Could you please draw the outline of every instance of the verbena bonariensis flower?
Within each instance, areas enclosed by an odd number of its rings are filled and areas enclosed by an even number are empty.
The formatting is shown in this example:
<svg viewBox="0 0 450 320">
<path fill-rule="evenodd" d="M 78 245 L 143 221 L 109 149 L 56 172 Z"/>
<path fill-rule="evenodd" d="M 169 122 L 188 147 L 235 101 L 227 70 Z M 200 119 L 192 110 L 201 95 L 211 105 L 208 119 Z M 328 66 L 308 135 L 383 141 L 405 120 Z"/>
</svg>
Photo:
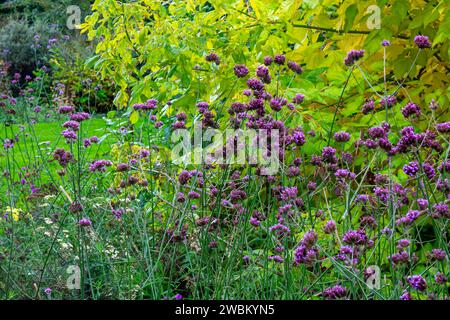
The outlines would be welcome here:
<svg viewBox="0 0 450 320">
<path fill-rule="evenodd" d="M 397 249 L 402 250 L 410 245 L 410 240 L 406 239 L 400 239 L 397 243 Z"/>
<path fill-rule="evenodd" d="M 428 200 L 422 198 L 418 198 L 420 199 L 417 199 L 417 201 L 419 209 L 424 210 L 427 208 L 428 208 L 428 204 L 429 204 Z"/>
<path fill-rule="evenodd" d="M 293 103 L 297 104 L 301 104 L 303 101 L 305 97 L 303 94 L 299 93 L 295 95 L 292 101 Z"/>
<path fill-rule="evenodd" d="M 270 105 L 271 109 L 277 112 L 281 110 L 283 106 L 284 106 L 287 104 L 287 100 L 283 98 L 276 97 L 272 99 L 271 98 Z"/>
<path fill-rule="evenodd" d="M 435 249 L 432 249 L 431 253 L 427 253 L 427 255 L 430 259 L 440 261 L 444 261 L 446 258 L 446 253 L 443 249 L 437 248 L 433 248 Z"/>
<path fill-rule="evenodd" d="M 419 106 L 411 102 L 409 102 L 409 103 L 405 105 L 405 107 L 400 110 L 405 118 L 409 118 L 414 115 L 415 116 L 419 117 L 421 114 L 421 110 Z"/>
<path fill-rule="evenodd" d="M 420 48 L 427 48 L 431 47 L 431 44 L 428 37 L 423 35 L 417 35 L 414 39 L 415 44 Z"/>
<path fill-rule="evenodd" d="M 443 202 L 442 202 L 434 205 L 433 208 L 432 217 L 435 218 L 442 218 L 440 217 L 450 218 L 450 210 L 448 206 L 448 205 Z"/>
<path fill-rule="evenodd" d="M 89 167 L 89 170 L 92 172 L 98 171 L 101 172 L 105 172 L 107 167 L 111 166 L 112 164 L 112 162 L 108 160 L 104 160 L 102 159 L 100 160 L 96 160 L 91 163 Z"/>
<path fill-rule="evenodd" d="M 318 237 L 317 233 L 313 231 L 307 231 L 304 235 L 299 245 L 294 252 L 294 265 L 304 264 L 309 265 L 313 264 L 317 259 L 319 254 L 319 250 L 316 244 Z"/>
<path fill-rule="evenodd" d="M 420 275 L 412 275 L 414 276 L 409 276 L 407 279 L 408 283 L 415 289 L 419 291 L 423 291 L 427 288 L 427 284 L 424 278 Z"/>
<path fill-rule="evenodd" d="M 73 141 L 77 140 L 77 134 L 72 130 L 70 129 L 66 129 L 68 130 L 65 130 L 61 133 L 62 135 L 66 140 L 69 143 Z"/>
<path fill-rule="evenodd" d="M 448 280 L 449 279 L 445 276 L 446 275 L 440 272 L 437 272 L 434 278 L 436 283 L 439 284 L 445 284 Z"/>
<path fill-rule="evenodd" d="M 192 191 L 191 190 L 188 194 L 188 197 L 191 199 L 199 199 L 201 196 L 198 192 Z"/>
<path fill-rule="evenodd" d="M 289 61 L 287 65 L 288 65 L 288 68 L 295 72 L 297 74 L 301 74 L 303 73 L 303 69 L 302 68 L 298 63 L 291 61 Z"/>
<path fill-rule="evenodd" d="M 280 223 L 279 223 L 275 225 L 274 225 L 269 228 L 270 231 L 275 231 L 275 234 L 279 237 L 283 237 L 290 233 L 291 231 L 288 227 Z"/>
<path fill-rule="evenodd" d="M 74 155 L 73 157 L 72 153 L 61 148 L 59 148 L 55 150 L 53 154 L 53 158 L 58 161 L 59 164 L 63 167 L 67 167 L 68 164 L 71 163 L 75 162 Z"/>
<path fill-rule="evenodd" d="M 58 113 L 60 114 L 64 114 L 73 113 L 75 110 L 73 106 L 62 106 L 58 108 Z"/>
<path fill-rule="evenodd" d="M 147 103 L 141 103 L 133 105 L 133 109 L 138 110 L 142 110 L 144 111 L 149 110 L 153 110 L 157 108 L 157 103 L 159 102 L 155 99 L 150 99 L 145 102 Z"/>
<path fill-rule="evenodd" d="M 381 43 L 383 47 L 385 47 L 390 46 L 390 42 L 387 40 L 383 40 Z"/>
<path fill-rule="evenodd" d="M 395 105 L 397 101 L 396 97 L 394 96 L 388 96 L 387 98 L 385 97 L 382 98 L 380 102 L 380 105 L 384 107 L 388 107 L 389 108 Z"/>
<path fill-rule="evenodd" d="M 426 162 L 425 161 L 422 165 L 422 168 L 424 172 L 428 179 L 433 179 L 435 175 L 435 171 L 433 167 L 430 163 Z"/>
<path fill-rule="evenodd" d="M 247 80 L 247 84 L 250 89 L 255 90 L 260 90 L 264 89 L 264 85 L 259 79 L 255 78 L 251 78 Z"/>
<path fill-rule="evenodd" d="M 322 158 L 324 161 L 331 162 L 335 162 L 334 159 L 336 153 L 336 149 L 333 148 L 329 146 L 327 146 L 323 148 L 322 153 Z"/>
<path fill-rule="evenodd" d="M 275 54 L 274 61 L 275 63 L 280 65 L 284 65 L 286 60 L 285 56 L 281 54 L 277 54 L 276 56 Z"/>
<path fill-rule="evenodd" d="M 255 217 L 251 216 L 253 217 L 250 217 L 250 224 L 256 227 L 258 227 L 259 226 L 261 222 Z"/>
<path fill-rule="evenodd" d="M 350 66 L 354 65 L 355 62 L 361 59 L 364 55 L 365 51 L 363 50 L 352 50 L 348 52 L 346 57 L 344 60 L 344 64 L 348 66 Z"/>
<path fill-rule="evenodd" d="M 269 69 L 265 66 L 263 65 L 261 65 L 257 67 L 256 72 L 257 77 L 261 79 L 261 81 L 267 84 L 269 84 L 271 81 L 271 77 L 269 73 Z"/>
<path fill-rule="evenodd" d="M 284 260 L 281 256 L 277 255 L 271 255 L 273 256 L 269 256 L 268 259 L 270 261 L 274 261 L 278 263 L 282 263 Z"/>
<path fill-rule="evenodd" d="M 336 229 L 336 223 L 332 220 L 331 220 L 327 221 L 327 222 L 323 228 L 324 232 L 324 233 L 329 234 L 333 233 Z"/>
<path fill-rule="evenodd" d="M 415 177 L 419 171 L 420 169 L 419 164 L 417 161 L 413 161 L 408 164 L 403 166 L 403 170 L 408 176 Z"/>
<path fill-rule="evenodd" d="M 435 111 L 433 110 L 437 110 L 439 107 L 438 103 L 433 99 L 432 99 L 429 104 L 429 109 Z"/>
<path fill-rule="evenodd" d="M 178 179 L 179 183 L 182 185 L 183 185 L 189 182 L 189 181 L 192 176 L 190 172 L 186 170 L 184 170 L 179 174 Z"/>
<path fill-rule="evenodd" d="M 301 146 L 305 144 L 306 140 L 306 137 L 301 128 L 295 128 L 292 134 L 292 140 L 297 146 Z"/>
<path fill-rule="evenodd" d="M 298 191 L 297 187 L 284 187 L 283 191 L 281 193 L 281 200 L 282 200 L 286 201 L 291 200 L 297 197 Z"/>
<path fill-rule="evenodd" d="M 348 171 L 350 170 L 344 169 L 339 169 L 335 171 L 335 176 L 340 179 L 351 179 L 351 180 L 355 179 L 356 176 L 355 173 Z"/>
<path fill-rule="evenodd" d="M 404 290 L 402 294 L 399 298 L 401 300 L 406 300 L 404 301 L 412 300 L 411 294 L 406 290 Z"/>
<path fill-rule="evenodd" d="M 71 120 L 75 121 L 80 122 L 84 121 L 90 118 L 90 114 L 86 112 L 80 112 L 78 113 L 74 113 L 70 115 L 70 120 Z"/>
<path fill-rule="evenodd" d="M 267 66 L 271 65 L 273 61 L 273 58 L 270 56 L 265 56 L 264 59 L 264 64 Z"/>
<path fill-rule="evenodd" d="M 74 131 L 78 131 L 80 126 L 80 123 L 76 121 L 70 120 L 71 121 L 66 121 L 62 126 L 65 128 L 69 128 L 73 130 Z"/>
<path fill-rule="evenodd" d="M 245 65 L 241 64 L 236 64 L 233 69 L 235 74 L 238 78 L 242 78 L 246 76 L 249 72 L 248 68 Z"/>
<path fill-rule="evenodd" d="M 413 222 L 419 218 L 421 214 L 420 211 L 414 210 L 410 210 L 404 217 L 399 217 L 401 218 L 397 219 L 396 224 L 400 226 L 401 225 L 407 226 L 412 224 Z"/>
<path fill-rule="evenodd" d="M 92 222 L 87 218 L 83 218 L 79 220 L 79 225 L 82 226 L 91 226 L 92 224 Z"/>
<path fill-rule="evenodd" d="M 14 141 L 11 139 L 5 139 L 4 142 L 3 146 L 5 150 L 6 149 L 12 149 L 14 146 Z"/>
<path fill-rule="evenodd" d="M 450 131 L 450 122 L 443 122 L 445 123 L 440 123 L 436 125 L 436 128 L 438 132 L 443 133 L 449 133 Z"/>
<path fill-rule="evenodd" d="M 341 132 L 337 132 L 334 134 L 334 138 L 336 142 L 348 142 L 350 139 L 350 135 L 349 133 L 344 131 L 339 131 Z"/>
<path fill-rule="evenodd" d="M 347 290 L 343 286 L 337 285 L 330 288 L 325 289 L 322 293 L 322 295 L 325 299 L 334 300 L 345 297 L 347 293 Z"/>
<path fill-rule="evenodd" d="M 219 56 L 215 53 L 212 53 L 208 54 L 205 58 L 206 61 L 215 63 L 216 65 L 220 65 L 220 60 Z"/>
<path fill-rule="evenodd" d="M 367 99 L 363 105 L 362 110 L 361 112 L 366 115 L 373 111 L 375 108 L 375 104 L 373 99 Z"/>
<path fill-rule="evenodd" d="M 342 239 L 344 243 L 352 245 L 361 245 L 366 244 L 368 239 L 366 234 L 363 230 L 359 229 L 361 230 L 353 230 L 347 231 L 344 235 Z"/>
</svg>

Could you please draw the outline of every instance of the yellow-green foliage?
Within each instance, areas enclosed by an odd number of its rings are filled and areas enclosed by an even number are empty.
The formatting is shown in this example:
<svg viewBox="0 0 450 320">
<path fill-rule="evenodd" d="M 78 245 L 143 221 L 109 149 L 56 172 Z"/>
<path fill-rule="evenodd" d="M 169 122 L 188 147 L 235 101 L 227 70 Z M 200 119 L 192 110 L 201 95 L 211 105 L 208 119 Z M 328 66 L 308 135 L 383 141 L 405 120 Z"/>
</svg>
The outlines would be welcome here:
<svg viewBox="0 0 450 320">
<path fill-rule="evenodd" d="M 291 86 L 306 91 L 309 110 L 328 116 L 327 106 L 336 102 L 348 72 L 342 61 L 349 49 L 366 49 L 366 56 L 362 66 L 371 76 L 371 80 L 377 84 L 383 77 L 383 52 L 380 42 L 384 39 L 390 40 L 392 44 L 387 50 L 387 64 L 388 80 L 393 86 L 405 76 L 417 51 L 413 38 L 419 33 L 429 36 L 434 47 L 422 52 L 410 74 L 409 95 L 419 103 L 429 102 L 433 98 L 438 98 L 441 105 L 446 105 L 450 94 L 448 90 L 450 15 L 448 2 L 415 0 L 374 1 L 292 0 L 281 1 L 271 0 L 199 0 L 177 1 L 139 0 L 128 3 L 111 0 L 97 0 L 92 6 L 93 14 L 86 19 L 82 29 L 91 38 L 102 39 L 97 46 L 97 55 L 88 62 L 114 79 L 120 89 L 114 102 L 121 108 L 154 96 L 163 101 L 174 99 L 175 110 L 191 108 L 197 97 L 214 101 L 225 94 L 234 93 L 232 66 L 237 63 L 245 63 L 251 70 L 266 56 L 284 52 L 288 59 L 301 63 L 307 71 Z M 349 84 L 347 97 L 352 97 L 351 93 L 364 92 L 364 81 L 358 72 Z M 360 94 L 358 98 L 345 100 L 347 117 L 358 111 L 365 97 Z M 380 8 L 380 28 L 371 30 L 367 27 L 373 17 L 372 4 Z M 221 64 L 217 66 L 206 63 L 203 56 L 213 51 L 220 56 Z M 201 70 L 194 69 L 197 64 Z"/>
</svg>

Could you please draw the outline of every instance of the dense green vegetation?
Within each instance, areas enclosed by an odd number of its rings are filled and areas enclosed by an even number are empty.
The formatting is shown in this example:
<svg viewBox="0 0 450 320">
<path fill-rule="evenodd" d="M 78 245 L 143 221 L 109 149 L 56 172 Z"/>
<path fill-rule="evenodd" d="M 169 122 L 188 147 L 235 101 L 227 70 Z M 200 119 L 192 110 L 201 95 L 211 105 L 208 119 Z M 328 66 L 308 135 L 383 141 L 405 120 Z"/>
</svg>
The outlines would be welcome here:
<svg viewBox="0 0 450 320">
<path fill-rule="evenodd" d="M 129 1 L 99 0 L 80 3 L 84 20 L 80 31 L 64 28 L 67 1 L 8 1 L 0 9 L 0 69 L 0 194 L 0 295 L 2 299 L 358 299 L 397 300 L 448 299 L 450 270 L 449 101 L 449 6 L 446 1 L 398 0 L 391 1 L 275 0 L 249 0 Z M 242 132 L 251 138 L 242 141 Z"/>
</svg>

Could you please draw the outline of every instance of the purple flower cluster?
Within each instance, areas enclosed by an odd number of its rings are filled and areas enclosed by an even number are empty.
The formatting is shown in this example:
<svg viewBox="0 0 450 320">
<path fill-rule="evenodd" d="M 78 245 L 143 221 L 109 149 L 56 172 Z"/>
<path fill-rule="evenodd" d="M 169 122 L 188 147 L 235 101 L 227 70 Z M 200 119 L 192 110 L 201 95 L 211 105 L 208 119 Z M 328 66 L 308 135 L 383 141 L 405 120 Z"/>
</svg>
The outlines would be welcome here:
<svg viewBox="0 0 450 320">
<path fill-rule="evenodd" d="M 354 65 L 355 62 L 359 60 L 364 56 L 365 50 L 352 50 L 348 52 L 347 55 L 344 60 L 344 63 L 346 66 L 350 66 Z"/>
<path fill-rule="evenodd" d="M 431 44 L 428 37 L 426 36 L 421 35 L 417 35 L 414 39 L 415 44 L 420 48 L 430 48 L 431 46 Z"/>
<path fill-rule="evenodd" d="M 308 265 L 312 265 L 313 263 L 317 261 L 319 254 L 319 249 L 316 245 L 318 239 L 318 235 L 313 231 L 307 231 L 304 235 L 299 245 L 294 252 L 294 265 L 304 264 Z"/>
<path fill-rule="evenodd" d="M 107 167 L 112 166 L 112 162 L 109 160 L 96 160 L 92 162 L 89 167 L 89 171 L 93 172 L 97 171 L 101 172 L 105 172 L 107 168 Z"/>
<path fill-rule="evenodd" d="M 406 104 L 404 108 L 401 109 L 401 111 L 403 115 L 405 118 L 409 118 L 412 116 L 414 116 L 419 117 L 421 114 L 421 110 L 419 106 L 411 102 L 407 104 Z"/>
<path fill-rule="evenodd" d="M 234 66 L 234 71 L 235 75 L 239 78 L 242 78 L 246 76 L 249 72 L 248 68 L 244 65 L 242 64 L 238 64 Z"/>
<path fill-rule="evenodd" d="M 149 110 L 153 110 L 157 108 L 158 101 L 155 99 L 150 99 L 143 103 L 135 104 L 133 105 L 133 109 L 137 110 L 141 110 L 145 111 Z"/>
</svg>

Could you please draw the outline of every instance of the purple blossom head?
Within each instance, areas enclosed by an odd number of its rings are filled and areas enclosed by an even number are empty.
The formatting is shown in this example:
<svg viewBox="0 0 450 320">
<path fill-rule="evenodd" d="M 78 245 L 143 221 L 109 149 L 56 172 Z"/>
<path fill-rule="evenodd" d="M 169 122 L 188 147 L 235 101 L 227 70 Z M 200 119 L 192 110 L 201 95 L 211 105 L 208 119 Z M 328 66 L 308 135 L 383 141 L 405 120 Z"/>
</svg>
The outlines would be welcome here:
<svg viewBox="0 0 450 320">
<path fill-rule="evenodd" d="M 329 146 L 327 146 L 323 148 L 322 153 L 322 159 L 324 160 L 328 160 L 328 161 L 333 159 L 334 158 L 336 153 L 336 149 L 333 148 Z"/>
<path fill-rule="evenodd" d="M 445 276 L 446 275 L 440 272 L 437 272 L 434 278 L 436 283 L 439 284 L 445 284 L 448 280 L 449 279 Z"/>
<path fill-rule="evenodd" d="M 439 107 L 438 103 L 434 100 L 436 99 L 432 99 L 429 104 L 429 109 L 432 110 L 437 110 Z"/>
<path fill-rule="evenodd" d="M 407 278 L 408 283 L 416 290 L 420 291 L 424 291 L 427 287 L 427 284 L 424 278 L 420 275 L 414 275 Z"/>
<path fill-rule="evenodd" d="M 200 194 L 194 191 L 190 191 L 188 194 L 188 197 L 191 199 L 198 199 L 202 196 Z"/>
<path fill-rule="evenodd" d="M 112 162 L 108 160 L 104 160 L 103 159 L 99 160 L 96 160 L 91 163 L 89 167 L 89 170 L 92 172 L 98 171 L 101 172 L 105 172 L 107 167 L 112 166 Z"/>
<path fill-rule="evenodd" d="M 303 94 L 299 93 L 295 95 L 292 101 L 293 103 L 297 104 L 301 104 L 303 101 L 305 97 Z"/>
<path fill-rule="evenodd" d="M 351 231 L 346 232 L 343 237 L 343 242 L 350 245 L 361 245 L 366 243 L 368 239 L 364 231 L 363 230 L 359 230 L 355 231 L 356 230 L 349 230 Z"/>
<path fill-rule="evenodd" d="M 295 72 L 297 74 L 301 74 L 303 73 L 303 69 L 302 68 L 298 63 L 291 61 L 289 61 L 287 65 L 288 65 L 288 68 Z"/>
<path fill-rule="evenodd" d="M 236 64 L 233 69 L 235 74 L 238 78 L 242 78 L 246 76 L 247 75 L 249 71 L 247 67 L 245 65 L 241 64 Z"/>
<path fill-rule="evenodd" d="M 404 290 L 402 294 L 399 298 L 401 300 L 406 300 L 404 301 L 412 300 L 411 294 L 406 290 Z"/>
<path fill-rule="evenodd" d="M 428 37 L 426 36 L 421 35 L 417 35 L 414 39 L 415 44 L 420 48 L 422 49 L 425 48 L 430 48 L 431 46 L 431 44 Z"/>
<path fill-rule="evenodd" d="M 277 54 L 279 55 L 275 55 L 274 60 L 275 63 L 279 65 L 284 65 L 286 60 L 285 56 L 281 54 Z"/>
<path fill-rule="evenodd" d="M 247 80 L 247 85 L 250 89 L 258 91 L 263 89 L 264 87 L 264 85 L 259 79 L 255 78 L 251 78 Z"/>
<path fill-rule="evenodd" d="M 182 185 L 184 185 L 189 182 L 189 181 L 191 177 L 191 173 L 189 171 L 185 170 L 184 170 L 179 174 L 178 179 L 179 183 Z"/>
<path fill-rule="evenodd" d="M 14 141 L 11 139 L 5 139 L 4 142 L 3 146 L 5 150 L 6 149 L 12 149 L 14 146 Z"/>
<path fill-rule="evenodd" d="M 344 63 L 346 66 L 350 66 L 354 65 L 355 62 L 361 59 L 364 55 L 365 50 L 352 50 L 348 52 L 346 58 L 344 59 Z"/>
<path fill-rule="evenodd" d="M 328 220 L 330 221 L 327 221 L 323 229 L 326 234 L 330 234 L 334 232 L 336 229 L 336 223 L 332 220 Z"/>
<path fill-rule="evenodd" d="M 442 249 L 438 248 L 434 248 L 429 255 L 430 258 L 434 260 L 440 261 L 444 261 L 446 258 L 446 252 Z"/>
<path fill-rule="evenodd" d="M 417 173 L 418 173 L 420 169 L 419 165 L 417 161 L 413 161 L 408 164 L 403 166 L 403 170 L 405 173 L 406 174 L 411 177 L 415 177 Z"/>
<path fill-rule="evenodd" d="M 182 295 L 178 293 L 178 295 L 177 293 L 174 297 L 175 300 L 182 300 L 183 298 L 183 296 Z"/>
<path fill-rule="evenodd" d="M 75 110 L 73 106 L 62 106 L 58 108 L 58 113 L 60 114 L 64 114 L 73 113 Z"/>
<path fill-rule="evenodd" d="M 390 107 L 394 106 L 397 101 L 396 97 L 394 96 L 390 96 L 386 97 L 383 97 L 380 102 L 380 104 L 382 107 L 386 107 L 390 108 Z"/>
<path fill-rule="evenodd" d="M 339 131 L 341 132 L 337 132 L 334 134 L 334 138 L 336 142 L 348 142 L 350 139 L 350 135 L 349 133 L 344 131 Z"/>
<path fill-rule="evenodd" d="M 82 226 L 91 226 L 92 224 L 92 222 L 87 218 L 83 218 L 79 220 L 79 225 Z"/>
<path fill-rule="evenodd" d="M 285 201 L 287 201 L 293 199 L 297 197 L 298 191 L 297 187 L 285 187 L 282 192 L 281 195 L 281 199 Z"/>
<path fill-rule="evenodd" d="M 424 209 L 428 208 L 428 204 L 429 204 L 428 200 L 422 198 L 418 198 L 420 199 L 417 199 L 417 203 L 420 210 L 426 210 Z"/>
<path fill-rule="evenodd" d="M 259 78 L 265 83 L 269 84 L 271 81 L 271 77 L 269 71 L 269 70 L 266 66 L 262 65 L 261 65 L 257 67 L 256 74 L 258 78 Z"/>
<path fill-rule="evenodd" d="M 215 53 L 211 53 L 206 56 L 205 55 L 205 59 L 206 61 L 215 63 L 216 65 L 220 65 L 220 60 L 219 56 Z"/>
<path fill-rule="evenodd" d="M 406 104 L 404 108 L 401 109 L 401 111 L 403 115 L 405 118 L 409 118 L 412 116 L 414 116 L 419 117 L 421 114 L 421 110 L 419 106 L 411 102 L 407 104 Z"/>
<path fill-rule="evenodd" d="M 347 293 L 347 290 L 343 287 L 339 285 L 337 285 L 330 288 L 325 289 L 322 293 L 322 295 L 325 299 L 330 300 L 334 300 L 345 297 Z"/>
<path fill-rule="evenodd" d="M 66 129 L 68 130 L 65 130 L 61 133 L 62 135 L 66 140 L 69 143 L 73 141 L 77 140 L 77 134 L 72 130 L 70 129 Z"/>
<path fill-rule="evenodd" d="M 273 60 L 274 59 L 270 56 L 265 56 L 264 59 L 264 65 L 268 66 L 272 64 Z"/>
<path fill-rule="evenodd" d="M 450 133 L 450 122 L 442 122 L 444 123 L 440 123 L 436 125 L 436 128 L 438 132 L 443 133 Z"/>
<path fill-rule="evenodd" d="M 390 41 L 386 40 L 383 40 L 381 43 L 382 46 L 385 47 L 390 46 Z"/>
<path fill-rule="evenodd" d="M 367 99 L 363 105 L 362 110 L 361 112 L 366 115 L 373 111 L 375 108 L 374 100 L 370 99 Z"/>
</svg>

